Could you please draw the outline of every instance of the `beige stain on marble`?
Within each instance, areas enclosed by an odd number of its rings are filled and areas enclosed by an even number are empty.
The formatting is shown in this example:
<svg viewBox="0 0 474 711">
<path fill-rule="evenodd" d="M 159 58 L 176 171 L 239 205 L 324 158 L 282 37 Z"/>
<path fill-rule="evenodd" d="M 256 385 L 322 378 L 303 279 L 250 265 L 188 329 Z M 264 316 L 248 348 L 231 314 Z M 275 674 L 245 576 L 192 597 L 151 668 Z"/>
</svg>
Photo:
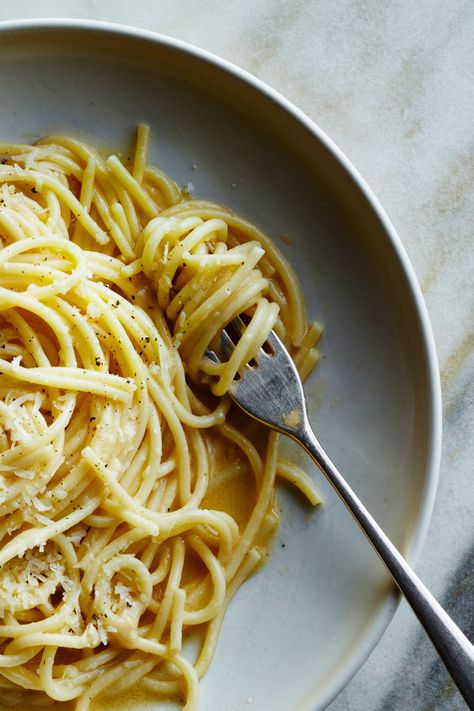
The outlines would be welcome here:
<svg viewBox="0 0 474 711">
<path fill-rule="evenodd" d="M 446 171 L 445 176 L 436 195 L 438 211 L 442 214 L 450 213 L 459 208 L 461 204 L 468 194 L 472 192 L 474 181 L 474 143 L 469 149 L 456 159 Z"/>
<path fill-rule="evenodd" d="M 242 34 L 242 39 L 250 51 L 246 54 L 251 57 L 248 67 L 250 71 L 258 76 L 262 73 L 265 66 L 273 61 L 280 55 L 284 55 L 283 46 L 286 34 L 284 29 L 291 26 L 299 17 L 305 5 L 304 0 L 298 0 L 289 3 L 284 0 L 278 0 L 273 8 L 269 6 L 261 22 L 256 27 L 249 27 L 247 32 Z M 286 65 L 279 62 L 279 69 L 286 75 Z"/>
<path fill-rule="evenodd" d="M 449 44 L 452 38 L 462 25 L 462 13 L 452 13 L 443 17 L 443 22 L 437 22 L 434 14 L 430 21 L 436 26 L 436 41 L 428 45 L 419 37 L 416 41 L 416 25 L 413 29 L 414 33 L 413 44 L 402 61 L 401 66 L 387 89 L 386 100 L 382 102 L 382 107 L 392 109 L 397 106 L 399 114 L 405 120 L 410 119 L 410 124 L 406 129 L 404 135 L 407 139 L 411 139 L 423 129 L 420 119 L 424 112 L 422 101 L 426 90 L 432 83 L 436 75 L 436 63 L 432 58 L 442 56 L 443 51 Z"/>
<path fill-rule="evenodd" d="M 439 247 L 432 260 L 430 266 L 421 283 L 422 291 L 426 294 L 442 276 L 443 269 L 452 258 L 454 245 L 458 247 L 467 240 L 474 238 L 474 214 L 466 215 L 463 221 L 464 229 L 463 235 L 448 232 L 451 218 L 456 220 L 458 211 L 462 208 L 471 195 L 474 182 L 474 147 L 454 159 L 446 169 L 441 181 L 431 197 L 429 204 L 425 204 L 423 208 L 433 210 L 437 225 L 441 223 L 442 227 L 437 229 L 433 235 L 434 241 Z"/>
<path fill-rule="evenodd" d="M 418 113 L 417 106 L 424 92 L 431 70 L 427 65 L 422 53 L 415 47 L 402 62 L 399 70 L 388 87 L 386 95 L 382 103 L 382 108 L 388 111 L 396 110 L 403 120 L 410 122 L 405 131 L 411 139 L 421 130 L 419 121 L 416 117 Z"/>
<path fill-rule="evenodd" d="M 474 308 L 471 312 L 471 331 L 461 341 L 458 346 L 448 358 L 444 366 L 441 371 L 442 390 L 446 390 L 460 373 L 468 359 L 474 350 L 474 333 L 473 329 L 474 319 Z M 445 412 L 449 412 L 450 407 L 448 405 Z"/>
</svg>

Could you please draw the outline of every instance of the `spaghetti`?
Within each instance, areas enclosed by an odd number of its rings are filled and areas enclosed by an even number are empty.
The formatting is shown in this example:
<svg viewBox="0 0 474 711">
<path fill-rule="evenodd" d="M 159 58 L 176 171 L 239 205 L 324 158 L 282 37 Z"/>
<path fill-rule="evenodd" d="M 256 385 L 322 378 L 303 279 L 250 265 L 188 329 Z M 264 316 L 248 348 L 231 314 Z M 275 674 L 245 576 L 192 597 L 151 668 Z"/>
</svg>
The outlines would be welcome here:
<svg viewBox="0 0 474 711">
<path fill-rule="evenodd" d="M 186 709 L 196 708 L 199 681 L 210 663 L 225 610 L 237 588 L 261 563 L 278 518 L 274 509 L 274 482 L 277 475 L 295 483 L 314 505 L 319 501 L 311 481 L 277 453 L 277 435 L 261 431 L 232 411 L 227 389 L 240 367 L 253 357 L 274 327 L 290 349 L 303 376 L 316 364 L 319 326 L 307 326 L 300 288 L 290 267 L 266 236 L 221 205 L 189 199 L 165 173 L 147 163 L 149 129 L 139 126 L 133 158 L 103 157 L 86 144 L 65 136 L 48 137 L 33 145 L 0 144 L 0 571 L 0 690 L 2 699 L 49 699 L 72 703 L 76 711 L 87 711 L 97 698 L 138 685 L 160 698 L 181 698 Z M 247 314 L 247 328 L 229 361 L 213 364 L 203 355 L 224 326 L 241 313 Z M 182 649 L 192 630 L 199 632 L 199 651 L 192 663 Z"/>
</svg>

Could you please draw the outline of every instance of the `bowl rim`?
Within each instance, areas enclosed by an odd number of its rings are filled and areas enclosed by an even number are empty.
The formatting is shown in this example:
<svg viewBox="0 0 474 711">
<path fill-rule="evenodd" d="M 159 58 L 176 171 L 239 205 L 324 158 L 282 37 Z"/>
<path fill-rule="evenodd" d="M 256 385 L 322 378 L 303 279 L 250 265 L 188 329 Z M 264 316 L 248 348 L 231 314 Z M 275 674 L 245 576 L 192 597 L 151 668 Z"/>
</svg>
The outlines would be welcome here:
<svg viewBox="0 0 474 711">
<path fill-rule="evenodd" d="M 403 243 L 381 204 L 361 174 L 338 146 L 316 123 L 287 98 L 251 73 L 226 59 L 186 41 L 153 31 L 125 24 L 98 20 L 61 17 L 36 18 L 0 21 L 0 35 L 11 33 L 40 30 L 63 31 L 72 30 L 84 32 L 94 31 L 131 38 L 163 46 L 208 64 L 264 95 L 274 106 L 290 115 L 320 143 L 347 174 L 366 201 L 378 220 L 406 279 L 406 287 L 410 292 L 419 323 L 427 380 L 428 415 L 427 460 L 417 519 L 402 550 L 408 562 L 413 566 L 416 562 L 427 534 L 436 496 L 441 458 L 442 430 L 442 404 L 440 376 L 435 343 L 428 312 L 421 289 Z M 324 689 L 321 699 L 306 699 L 298 711 L 310 711 L 316 708 L 326 708 L 347 685 L 375 648 L 392 620 L 402 596 L 388 590 L 386 598 L 369 624 L 367 630 L 360 638 L 356 651 L 350 654 L 350 659 L 341 665 Z"/>
</svg>

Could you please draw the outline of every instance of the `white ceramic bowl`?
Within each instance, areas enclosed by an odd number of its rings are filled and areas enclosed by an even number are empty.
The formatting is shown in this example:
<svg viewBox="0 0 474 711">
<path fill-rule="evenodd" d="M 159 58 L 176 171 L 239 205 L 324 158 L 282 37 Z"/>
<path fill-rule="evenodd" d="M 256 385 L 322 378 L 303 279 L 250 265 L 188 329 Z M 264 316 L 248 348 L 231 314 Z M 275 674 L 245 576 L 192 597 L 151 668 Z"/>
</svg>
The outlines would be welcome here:
<svg viewBox="0 0 474 711">
<path fill-rule="evenodd" d="M 0 23 L 0 140 L 31 141 L 51 131 L 62 131 L 114 146 L 128 140 L 137 121 L 146 121 L 153 127 L 152 159 L 182 184 L 192 181 L 196 196 L 222 202 L 250 219 L 273 237 L 295 267 L 302 282 L 310 315 L 325 323 L 321 362 L 306 388 L 316 432 L 338 466 L 400 549 L 413 562 L 426 531 L 435 493 L 440 447 L 440 392 L 436 357 L 429 323 L 420 290 L 399 238 L 367 185 L 333 143 L 299 110 L 259 81 L 228 63 L 179 41 L 138 30 L 91 21 L 36 21 Z M 361 665 L 382 634 L 395 609 L 398 600 L 383 567 L 341 503 L 300 452 L 294 452 L 303 466 L 317 477 L 326 505 L 313 512 L 288 489 L 281 492 L 282 522 L 269 563 L 240 590 L 228 611 L 213 664 L 202 684 L 202 710 L 217 711 L 251 708 L 261 711 L 308 711 L 325 707 Z"/>
</svg>

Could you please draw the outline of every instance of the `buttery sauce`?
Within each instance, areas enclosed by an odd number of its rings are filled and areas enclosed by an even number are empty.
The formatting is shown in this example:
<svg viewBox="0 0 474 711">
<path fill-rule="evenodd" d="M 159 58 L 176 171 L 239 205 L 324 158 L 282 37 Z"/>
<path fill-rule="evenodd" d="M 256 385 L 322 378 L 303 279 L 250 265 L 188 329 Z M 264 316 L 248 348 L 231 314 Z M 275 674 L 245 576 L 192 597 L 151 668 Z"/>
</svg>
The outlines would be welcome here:
<svg viewBox="0 0 474 711">
<path fill-rule="evenodd" d="M 247 459 L 236 445 L 221 437 L 211 432 L 206 435 L 212 443 L 212 454 L 213 466 L 209 474 L 209 486 L 201 506 L 203 508 L 214 509 L 224 511 L 233 517 L 241 529 L 248 520 L 255 504 L 256 488 L 254 475 Z"/>
<path fill-rule="evenodd" d="M 249 518 L 255 504 L 256 492 L 255 477 L 248 460 L 238 447 L 213 431 L 207 431 L 206 436 L 213 454 L 208 489 L 200 507 L 225 511 L 231 515 L 242 530 Z M 157 696 L 140 689 L 140 682 L 133 687 L 117 695 L 101 696 L 91 703 L 90 711 L 157 711 Z M 0 711 L 9 711 L 15 708 L 22 711 L 32 708 L 39 708 L 45 711 L 71 711 L 73 703 L 47 702 L 44 694 L 14 691 L 8 692 L 8 698 L 0 699 Z M 183 573 L 183 582 L 203 573 L 202 563 L 196 558 L 188 558 Z M 179 700 L 166 701 L 159 698 L 159 709 L 172 711 L 181 707 Z"/>
<path fill-rule="evenodd" d="M 241 531 L 250 516 L 255 504 L 256 491 L 255 478 L 249 462 L 238 447 L 218 434 L 211 431 L 205 434 L 212 446 L 212 467 L 209 473 L 209 486 L 201 507 L 225 511 L 235 519 Z M 151 711 L 156 711 L 158 702 L 160 709 L 171 711 L 182 707 L 177 700 L 157 700 L 156 696 L 140 689 L 140 682 L 133 687 L 117 696 L 100 697 L 91 704 L 91 711 Z M 186 564 L 183 574 L 183 581 L 202 571 L 202 564 L 191 558 Z"/>
</svg>

